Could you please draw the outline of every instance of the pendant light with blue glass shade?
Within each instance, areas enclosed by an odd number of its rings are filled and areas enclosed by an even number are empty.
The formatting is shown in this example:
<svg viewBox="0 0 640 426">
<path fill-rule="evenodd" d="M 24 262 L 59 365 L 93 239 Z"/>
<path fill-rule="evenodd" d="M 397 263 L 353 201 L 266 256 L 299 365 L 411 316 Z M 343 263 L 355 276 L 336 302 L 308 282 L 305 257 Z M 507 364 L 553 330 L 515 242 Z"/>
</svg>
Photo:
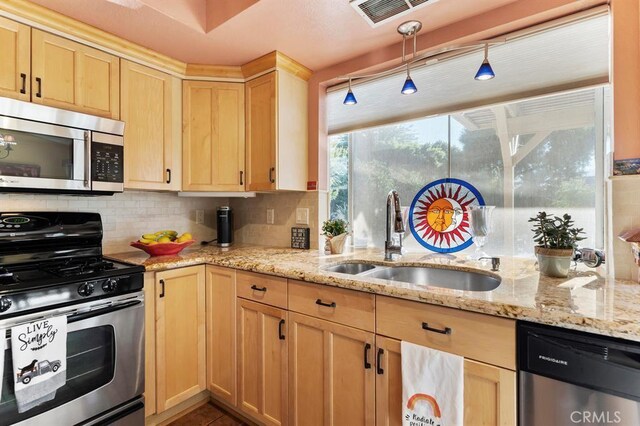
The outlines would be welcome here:
<svg viewBox="0 0 640 426">
<path fill-rule="evenodd" d="M 484 47 L 484 59 L 482 63 L 475 76 L 475 80 L 484 81 L 492 79 L 496 76 L 489 62 L 488 57 L 488 53 L 489 45 L 487 42 Z"/>
<path fill-rule="evenodd" d="M 352 91 L 351 84 L 351 79 L 350 77 L 349 82 L 348 91 L 343 102 L 344 105 L 353 105 L 357 104 L 357 100 L 355 96 Z"/>
<path fill-rule="evenodd" d="M 410 68 L 408 63 L 407 66 L 407 76 L 404 84 L 402 88 L 401 93 L 405 95 L 410 94 L 416 93 L 417 92 L 417 88 L 410 75 Z"/>
</svg>

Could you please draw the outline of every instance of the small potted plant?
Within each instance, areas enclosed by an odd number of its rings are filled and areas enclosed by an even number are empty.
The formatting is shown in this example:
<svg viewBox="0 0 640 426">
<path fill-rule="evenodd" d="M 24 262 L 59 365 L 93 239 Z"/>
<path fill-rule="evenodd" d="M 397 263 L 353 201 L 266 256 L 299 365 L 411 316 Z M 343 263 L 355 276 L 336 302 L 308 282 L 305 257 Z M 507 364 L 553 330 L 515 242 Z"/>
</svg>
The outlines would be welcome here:
<svg viewBox="0 0 640 426">
<path fill-rule="evenodd" d="M 558 277 L 562 278 L 567 277 L 569 271 L 572 258 L 577 242 L 586 239 L 580 235 L 584 233 L 582 228 L 574 227 L 574 222 L 569 214 L 565 214 L 561 217 L 551 215 L 544 212 L 539 212 L 537 216 L 530 218 L 529 222 L 533 223 L 534 240 L 537 244 L 535 248 L 535 252 L 538 260 L 539 269 L 542 274 L 552 277 Z"/>
<path fill-rule="evenodd" d="M 327 245 L 331 254 L 342 254 L 348 233 L 347 229 L 348 223 L 341 219 L 335 219 L 333 220 L 328 220 L 323 222 L 322 229 L 322 235 L 326 237 L 325 251 L 327 251 Z"/>
</svg>

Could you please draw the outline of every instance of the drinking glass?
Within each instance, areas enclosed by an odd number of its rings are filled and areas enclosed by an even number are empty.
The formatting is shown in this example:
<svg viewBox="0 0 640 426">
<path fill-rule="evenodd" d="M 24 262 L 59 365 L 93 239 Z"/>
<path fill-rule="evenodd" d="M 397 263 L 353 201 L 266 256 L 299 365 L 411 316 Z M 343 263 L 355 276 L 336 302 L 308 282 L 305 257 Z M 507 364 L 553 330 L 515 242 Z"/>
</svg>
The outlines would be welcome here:
<svg viewBox="0 0 640 426">
<path fill-rule="evenodd" d="M 471 232 L 476 249 L 474 257 L 477 260 L 482 257 L 486 257 L 487 255 L 482 249 L 486 242 L 489 235 L 492 231 L 492 214 L 496 206 L 486 206 L 474 205 L 467 208 Z"/>
</svg>

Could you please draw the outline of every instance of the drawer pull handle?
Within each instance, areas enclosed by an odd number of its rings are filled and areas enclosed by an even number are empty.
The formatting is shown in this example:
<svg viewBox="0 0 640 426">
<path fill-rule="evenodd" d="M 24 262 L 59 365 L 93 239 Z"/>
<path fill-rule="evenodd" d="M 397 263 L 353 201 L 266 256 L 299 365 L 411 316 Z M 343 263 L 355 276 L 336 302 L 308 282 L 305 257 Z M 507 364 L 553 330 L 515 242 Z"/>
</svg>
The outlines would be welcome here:
<svg viewBox="0 0 640 426">
<path fill-rule="evenodd" d="M 164 298 L 165 296 L 165 281 L 161 279 L 159 282 L 161 285 L 161 292 L 159 296 L 160 298 Z"/>
<path fill-rule="evenodd" d="M 367 343 L 366 343 L 364 347 L 364 367 L 365 369 L 369 369 L 371 368 L 371 364 L 368 359 L 369 351 L 371 348 L 371 344 Z"/>
<path fill-rule="evenodd" d="M 376 364 L 377 366 L 377 374 L 380 375 L 384 374 L 384 370 L 382 367 L 382 357 L 384 353 L 384 349 L 380 348 L 379 347 L 377 354 Z"/>
<path fill-rule="evenodd" d="M 266 292 L 267 290 L 267 288 L 265 287 L 259 287 L 254 284 L 251 287 L 252 290 L 262 292 Z"/>
<path fill-rule="evenodd" d="M 285 340 L 285 336 L 283 332 L 283 327 L 285 324 L 285 320 L 283 319 L 282 318 L 279 322 L 278 330 L 279 334 L 279 340 Z"/>
<path fill-rule="evenodd" d="M 315 303 L 318 305 L 328 307 L 334 308 L 337 306 L 335 302 L 328 303 L 324 302 L 320 299 L 317 299 Z"/>
<path fill-rule="evenodd" d="M 446 327 L 443 329 L 438 329 L 430 327 L 429 327 L 428 323 L 424 322 L 422 324 L 422 329 L 433 332 L 441 334 L 450 335 L 452 334 L 452 330 L 450 327 Z"/>
</svg>

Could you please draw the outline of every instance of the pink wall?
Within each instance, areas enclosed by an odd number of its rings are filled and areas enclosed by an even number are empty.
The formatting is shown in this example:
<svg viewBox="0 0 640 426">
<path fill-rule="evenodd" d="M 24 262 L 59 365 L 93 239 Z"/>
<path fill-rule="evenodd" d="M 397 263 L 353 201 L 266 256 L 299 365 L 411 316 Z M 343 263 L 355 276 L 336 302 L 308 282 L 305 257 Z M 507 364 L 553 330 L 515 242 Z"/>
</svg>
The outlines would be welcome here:
<svg viewBox="0 0 640 426">
<path fill-rule="evenodd" d="M 612 67 L 613 71 L 614 133 L 615 149 L 614 156 L 616 160 L 636 158 L 640 158 L 640 5 L 638 0 L 611 0 L 613 25 L 613 44 Z"/>
<path fill-rule="evenodd" d="M 449 44 L 494 37 L 584 10 L 607 2 L 607 0 L 520 0 L 489 12 L 425 33 L 418 37 L 418 50 L 425 50 Z M 324 107 L 324 98 L 326 94 L 326 87 L 336 83 L 338 76 L 383 66 L 387 63 L 398 60 L 402 44 L 397 43 L 315 72 L 309 83 L 309 181 L 316 181 L 318 190 L 326 190 L 328 181 L 326 115 Z M 635 14 L 625 17 L 625 27 L 631 26 L 631 21 L 635 22 L 636 29 L 634 36 L 635 50 L 628 50 L 635 52 L 635 67 L 628 58 L 620 65 L 626 69 L 631 67 L 624 76 L 624 81 L 630 81 L 635 74 L 635 88 L 640 84 L 638 61 L 640 57 L 638 46 L 640 39 L 636 28 L 640 20 L 638 16 L 638 0 L 611 0 L 624 5 L 625 13 L 633 12 L 631 3 L 635 3 Z M 633 101 L 631 94 L 627 94 L 625 104 L 633 113 L 624 113 L 627 127 L 631 127 L 632 116 L 636 127 L 640 125 L 640 97 L 636 96 Z M 638 145 L 640 129 L 636 128 L 633 139 L 640 157 Z M 625 149 L 625 153 L 634 151 Z"/>
</svg>

